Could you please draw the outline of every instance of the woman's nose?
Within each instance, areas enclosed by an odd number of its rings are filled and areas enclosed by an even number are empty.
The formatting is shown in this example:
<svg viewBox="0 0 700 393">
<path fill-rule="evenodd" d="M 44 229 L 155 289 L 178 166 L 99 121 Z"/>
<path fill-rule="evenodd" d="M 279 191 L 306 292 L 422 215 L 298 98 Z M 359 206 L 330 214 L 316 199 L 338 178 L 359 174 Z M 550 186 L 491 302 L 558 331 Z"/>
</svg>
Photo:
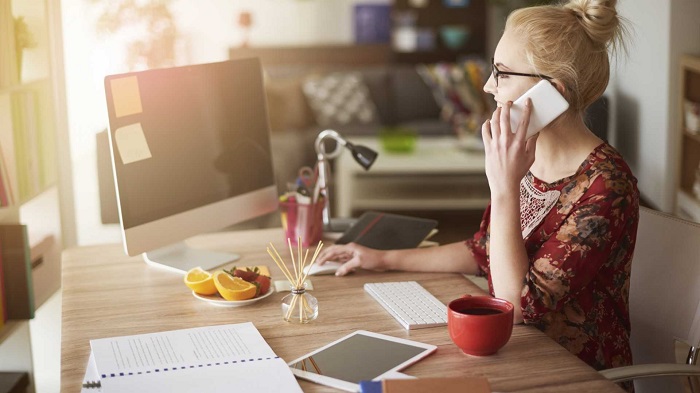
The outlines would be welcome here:
<svg viewBox="0 0 700 393">
<path fill-rule="evenodd" d="M 483 88 L 483 91 L 490 94 L 495 95 L 495 88 L 496 90 L 495 80 L 493 74 L 491 74 L 488 79 Z"/>
</svg>

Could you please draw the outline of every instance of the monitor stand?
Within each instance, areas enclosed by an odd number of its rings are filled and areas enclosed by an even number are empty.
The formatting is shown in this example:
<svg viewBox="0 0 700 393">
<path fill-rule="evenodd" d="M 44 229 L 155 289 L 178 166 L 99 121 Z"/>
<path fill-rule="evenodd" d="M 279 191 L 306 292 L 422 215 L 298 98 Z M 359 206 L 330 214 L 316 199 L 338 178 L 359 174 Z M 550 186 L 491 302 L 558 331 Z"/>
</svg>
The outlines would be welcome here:
<svg viewBox="0 0 700 393">
<path fill-rule="evenodd" d="M 147 264 L 183 274 L 195 267 L 200 267 L 204 270 L 211 270 L 219 266 L 238 260 L 240 256 L 232 253 L 216 252 L 191 248 L 183 242 L 179 242 L 159 249 L 143 253 L 143 257 Z"/>
</svg>

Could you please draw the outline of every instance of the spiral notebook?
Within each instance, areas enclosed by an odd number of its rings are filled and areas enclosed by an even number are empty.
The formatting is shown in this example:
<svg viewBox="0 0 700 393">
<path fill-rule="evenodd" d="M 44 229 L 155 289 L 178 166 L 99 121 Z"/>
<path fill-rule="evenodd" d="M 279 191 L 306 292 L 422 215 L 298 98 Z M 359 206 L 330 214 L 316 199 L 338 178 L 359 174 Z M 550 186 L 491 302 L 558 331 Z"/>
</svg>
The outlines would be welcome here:
<svg viewBox="0 0 700 393">
<path fill-rule="evenodd" d="M 252 323 L 248 323 L 213 326 L 93 340 L 89 341 L 92 349 L 89 359 L 81 392 L 85 393 L 104 392 L 129 392 L 133 393 L 163 391 L 175 393 L 231 391 L 234 386 L 236 391 L 270 391 L 286 393 L 301 393 L 302 391 L 287 364 L 275 354 Z"/>
</svg>

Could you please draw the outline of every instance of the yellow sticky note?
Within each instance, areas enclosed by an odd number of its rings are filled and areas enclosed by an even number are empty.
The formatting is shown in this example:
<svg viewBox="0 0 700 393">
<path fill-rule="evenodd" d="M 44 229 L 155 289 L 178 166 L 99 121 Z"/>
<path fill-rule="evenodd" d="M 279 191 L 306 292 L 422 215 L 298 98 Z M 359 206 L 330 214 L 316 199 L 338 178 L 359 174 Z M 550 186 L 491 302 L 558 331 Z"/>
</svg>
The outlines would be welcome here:
<svg viewBox="0 0 700 393">
<path fill-rule="evenodd" d="M 136 75 L 117 79 L 110 80 L 112 96 L 116 117 L 121 117 L 129 115 L 141 113 L 142 111 L 142 106 L 138 82 Z"/>
<path fill-rule="evenodd" d="M 151 158 L 151 153 L 141 125 L 140 123 L 136 123 L 117 129 L 115 133 L 115 140 L 118 151 L 124 165 Z"/>
</svg>

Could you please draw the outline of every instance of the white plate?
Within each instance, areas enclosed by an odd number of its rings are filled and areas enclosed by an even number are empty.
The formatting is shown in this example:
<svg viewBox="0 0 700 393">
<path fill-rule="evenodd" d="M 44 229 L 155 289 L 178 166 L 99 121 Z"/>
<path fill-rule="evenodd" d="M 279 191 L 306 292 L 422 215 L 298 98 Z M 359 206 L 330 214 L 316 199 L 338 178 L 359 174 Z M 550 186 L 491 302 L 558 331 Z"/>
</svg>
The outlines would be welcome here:
<svg viewBox="0 0 700 393">
<path fill-rule="evenodd" d="M 261 296 L 252 299 L 236 301 L 223 299 L 220 295 L 204 295 L 198 294 L 192 291 L 193 296 L 198 299 L 206 302 L 213 305 L 223 307 L 237 307 L 246 306 L 257 302 L 269 296 L 274 292 L 274 288 L 271 286 L 267 293 Z"/>
</svg>

